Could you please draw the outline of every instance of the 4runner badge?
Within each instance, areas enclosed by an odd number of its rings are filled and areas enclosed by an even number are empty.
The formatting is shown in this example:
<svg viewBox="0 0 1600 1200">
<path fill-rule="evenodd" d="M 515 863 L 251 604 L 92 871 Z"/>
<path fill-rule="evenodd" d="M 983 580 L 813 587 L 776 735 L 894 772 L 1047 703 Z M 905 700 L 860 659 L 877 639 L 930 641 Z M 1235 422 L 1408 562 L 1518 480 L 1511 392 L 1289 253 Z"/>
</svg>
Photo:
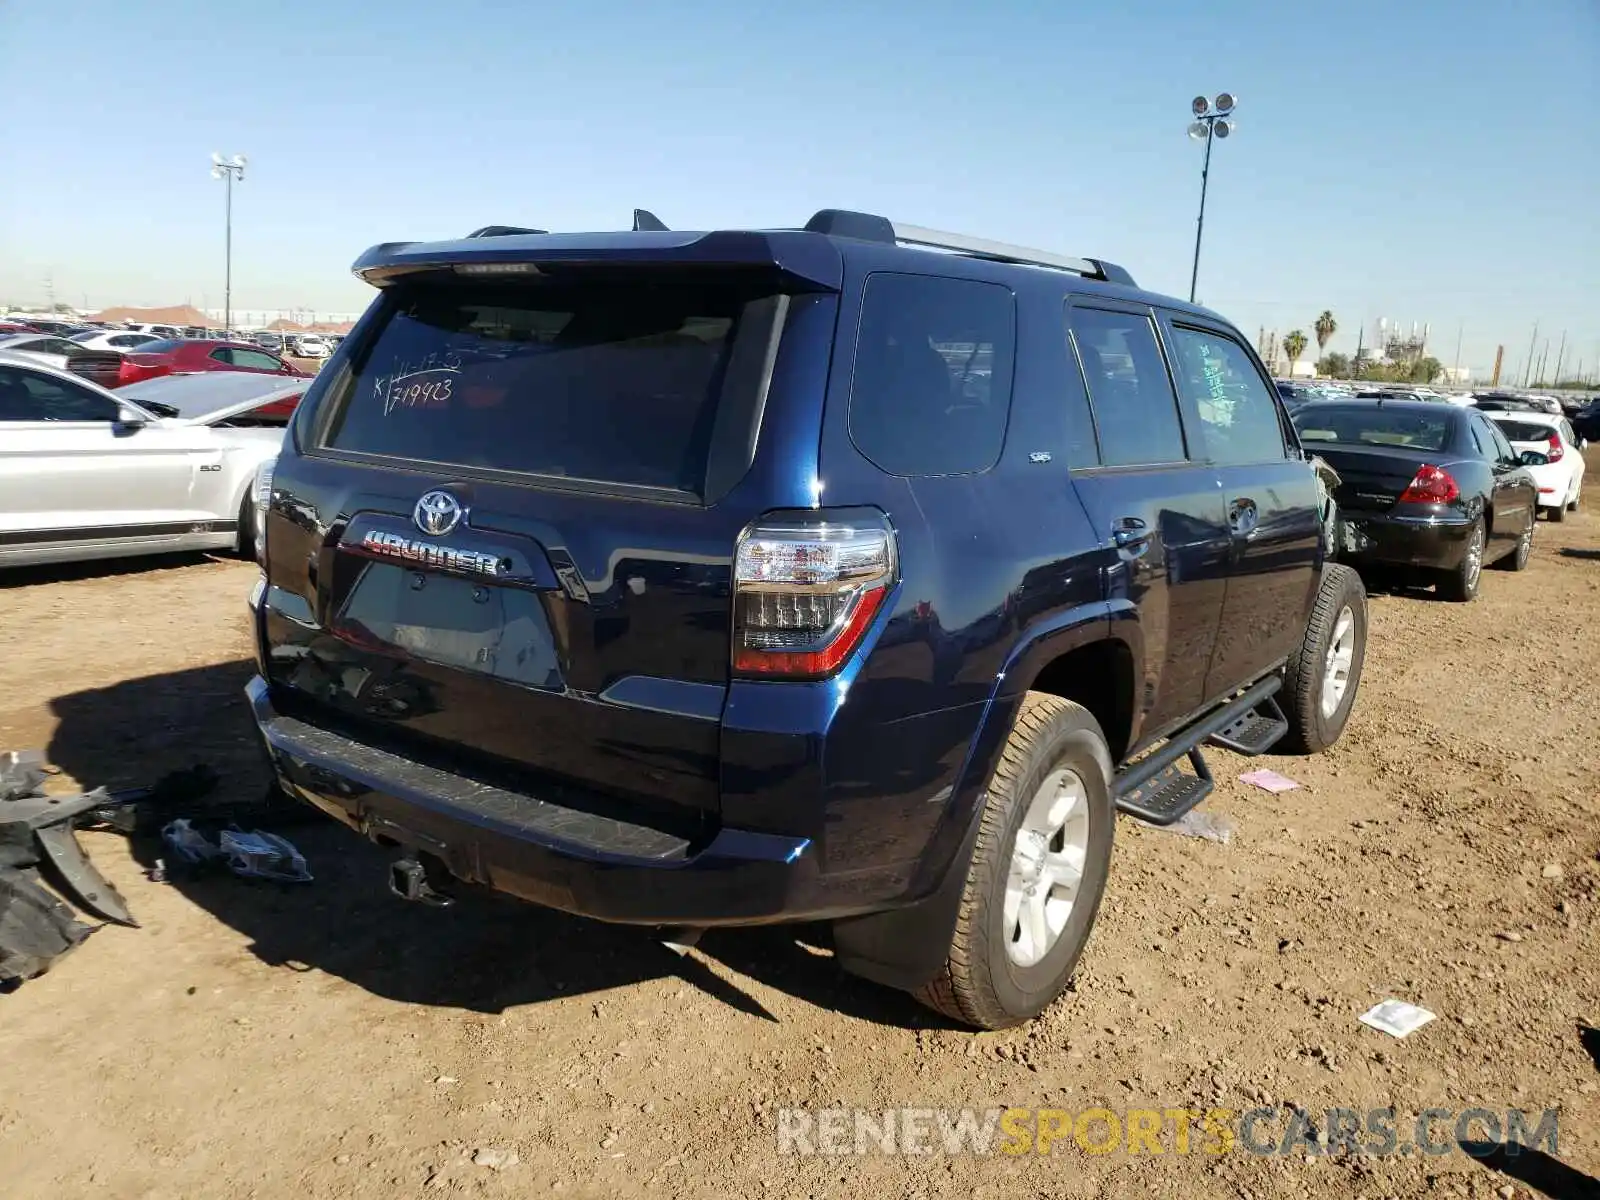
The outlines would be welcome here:
<svg viewBox="0 0 1600 1200">
<path fill-rule="evenodd" d="M 414 522 L 423 533 L 433 536 L 444 536 L 453 531 L 459 523 L 464 511 L 458 500 L 447 491 L 435 490 L 426 493 L 418 500 L 413 513 Z"/>
</svg>

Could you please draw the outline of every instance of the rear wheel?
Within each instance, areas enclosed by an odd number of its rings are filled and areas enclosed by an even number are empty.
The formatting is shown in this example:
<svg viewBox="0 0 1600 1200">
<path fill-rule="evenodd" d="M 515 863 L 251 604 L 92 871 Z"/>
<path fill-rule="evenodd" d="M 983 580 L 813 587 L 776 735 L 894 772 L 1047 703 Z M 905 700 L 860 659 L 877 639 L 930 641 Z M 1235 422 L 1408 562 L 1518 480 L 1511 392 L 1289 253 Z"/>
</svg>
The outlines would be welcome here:
<svg viewBox="0 0 1600 1200">
<path fill-rule="evenodd" d="M 1546 509 L 1547 518 L 1549 521 L 1558 523 L 1564 521 L 1568 506 L 1566 503 L 1559 503 Z"/>
<path fill-rule="evenodd" d="M 1444 599 L 1455 602 L 1469 602 L 1478 595 L 1486 539 L 1484 524 L 1481 517 L 1473 526 L 1467 537 L 1461 562 L 1458 567 L 1443 574 L 1438 583 L 1439 594 Z"/>
<path fill-rule="evenodd" d="M 247 561 L 254 560 L 256 556 L 254 532 L 254 510 L 250 492 L 248 488 L 241 502 L 238 518 L 236 550 L 240 558 Z"/>
<path fill-rule="evenodd" d="M 1028 693 L 991 780 L 944 969 L 917 994 L 919 1000 L 952 1019 L 987 1030 L 1016 1025 L 1038 1014 L 1062 993 L 1087 942 L 1106 883 L 1111 852 L 1114 811 L 1110 793 L 1111 759 L 1104 736 L 1095 718 L 1081 706 L 1048 694 Z"/>
<path fill-rule="evenodd" d="M 1581 503 L 1581 481 L 1575 484 L 1571 497 L 1566 507 L 1568 511 L 1576 512 L 1579 511 Z"/>
<path fill-rule="evenodd" d="M 1530 515 L 1523 533 L 1519 537 L 1514 552 L 1495 564 L 1498 568 L 1510 571 L 1520 571 L 1526 568 L 1530 557 L 1536 524 L 1536 513 Z"/>
<path fill-rule="evenodd" d="M 1334 564 L 1324 567 L 1315 603 L 1298 654 L 1290 660 L 1278 699 L 1290 726 L 1280 745 L 1290 753 L 1318 753 L 1339 739 L 1348 720 L 1363 670 L 1367 624 L 1367 598 L 1360 577 L 1347 566 Z"/>
</svg>

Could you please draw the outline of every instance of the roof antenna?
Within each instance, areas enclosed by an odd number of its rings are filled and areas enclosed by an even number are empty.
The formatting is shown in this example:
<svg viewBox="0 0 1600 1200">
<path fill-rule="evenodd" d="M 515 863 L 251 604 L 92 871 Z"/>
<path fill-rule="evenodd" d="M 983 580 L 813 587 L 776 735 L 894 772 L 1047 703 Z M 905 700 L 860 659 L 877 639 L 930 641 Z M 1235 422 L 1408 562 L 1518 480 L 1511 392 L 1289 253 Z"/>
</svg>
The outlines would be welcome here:
<svg viewBox="0 0 1600 1200">
<path fill-rule="evenodd" d="M 670 230 L 654 213 L 641 208 L 634 208 L 633 213 L 633 231 L 665 232 Z"/>
</svg>

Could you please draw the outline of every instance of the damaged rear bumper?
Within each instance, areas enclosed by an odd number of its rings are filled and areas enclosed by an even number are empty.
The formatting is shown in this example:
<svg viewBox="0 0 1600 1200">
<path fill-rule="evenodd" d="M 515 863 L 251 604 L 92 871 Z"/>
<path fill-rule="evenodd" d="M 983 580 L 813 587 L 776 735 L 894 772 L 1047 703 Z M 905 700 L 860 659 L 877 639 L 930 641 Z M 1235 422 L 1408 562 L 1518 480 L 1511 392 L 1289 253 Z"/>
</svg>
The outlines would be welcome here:
<svg viewBox="0 0 1600 1200">
<path fill-rule="evenodd" d="M 266 681 L 258 676 L 245 689 L 282 787 L 373 840 L 437 858 L 457 878 L 551 907 L 611 922 L 656 925 L 732 925 L 808 919 L 853 911 L 820 879 L 809 839 L 723 827 L 700 843 L 671 832 L 509 791 L 404 758 L 276 711 Z"/>
</svg>

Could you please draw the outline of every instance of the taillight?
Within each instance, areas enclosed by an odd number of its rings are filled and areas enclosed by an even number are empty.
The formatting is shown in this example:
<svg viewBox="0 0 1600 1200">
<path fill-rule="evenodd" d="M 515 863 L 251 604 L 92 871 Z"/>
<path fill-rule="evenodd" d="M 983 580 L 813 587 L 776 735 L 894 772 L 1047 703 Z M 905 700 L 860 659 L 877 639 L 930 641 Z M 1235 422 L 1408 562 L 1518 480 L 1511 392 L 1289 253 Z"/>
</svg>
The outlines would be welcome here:
<svg viewBox="0 0 1600 1200">
<path fill-rule="evenodd" d="M 1547 462 L 1554 463 L 1561 460 L 1565 454 L 1561 439 L 1558 433 L 1552 433 L 1549 439 L 1549 447 L 1547 453 Z"/>
<path fill-rule="evenodd" d="M 1411 482 L 1399 498 L 1399 503 L 1447 503 L 1457 500 L 1460 495 L 1459 486 L 1452 476 L 1442 468 L 1431 464 L 1424 464 L 1419 469 Z"/>
<path fill-rule="evenodd" d="M 869 520 L 828 520 L 819 515 L 815 520 L 759 522 L 741 534 L 735 559 L 733 670 L 754 676 L 815 679 L 833 675 L 860 644 L 895 580 L 896 562 L 895 537 L 886 524 Z"/>
</svg>

